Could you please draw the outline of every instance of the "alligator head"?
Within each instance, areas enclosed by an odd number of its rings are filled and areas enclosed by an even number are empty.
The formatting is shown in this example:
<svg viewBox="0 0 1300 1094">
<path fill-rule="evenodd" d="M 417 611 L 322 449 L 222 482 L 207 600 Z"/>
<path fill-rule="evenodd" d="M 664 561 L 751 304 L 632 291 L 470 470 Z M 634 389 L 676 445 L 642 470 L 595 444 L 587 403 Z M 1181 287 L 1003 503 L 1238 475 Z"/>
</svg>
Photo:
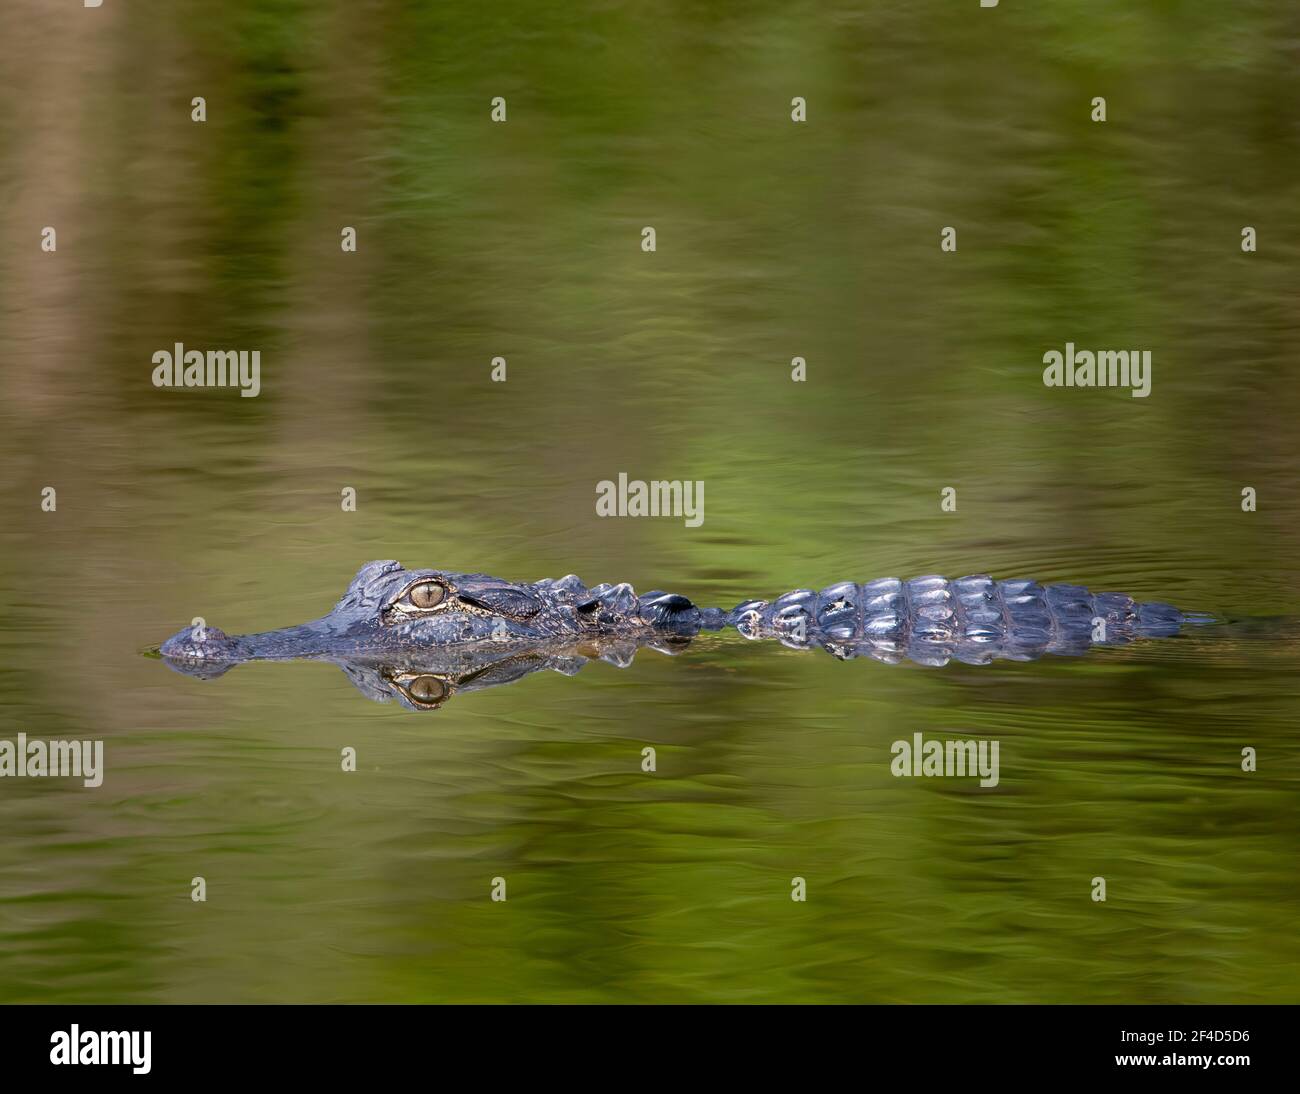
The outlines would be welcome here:
<svg viewBox="0 0 1300 1094">
<path fill-rule="evenodd" d="M 715 629 L 723 625 L 723 612 L 697 609 L 687 598 L 655 591 L 638 597 L 629 585 L 602 585 L 587 589 L 575 575 L 529 583 L 515 583 L 482 574 L 464 574 L 432 569 L 407 570 L 394 560 L 369 562 L 361 568 L 331 613 L 313 621 L 273 631 L 231 637 L 216 627 L 194 625 L 165 640 L 159 652 L 170 663 L 193 675 L 216 676 L 234 664 L 250 660 L 337 659 L 405 651 L 471 647 L 480 643 L 492 648 L 595 637 L 634 637 L 661 634 L 691 635 L 703 627 Z"/>
</svg>

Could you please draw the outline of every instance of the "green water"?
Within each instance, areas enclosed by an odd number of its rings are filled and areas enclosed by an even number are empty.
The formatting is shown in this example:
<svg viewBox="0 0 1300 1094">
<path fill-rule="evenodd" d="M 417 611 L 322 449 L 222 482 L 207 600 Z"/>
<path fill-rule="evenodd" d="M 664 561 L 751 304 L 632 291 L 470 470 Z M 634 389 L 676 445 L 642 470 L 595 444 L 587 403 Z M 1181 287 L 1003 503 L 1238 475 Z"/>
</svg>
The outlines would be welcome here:
<svg viewBox="0 0 1300 1094">
<path fill-rule="evenodd" d="M 803 3 L 521 4 L 107 2 L 99 10 L 21 0 L 0 12 L 0 513 L 0 736 L 105 740 L 107 776 L 98 790 L 70 780 L 0 779 L 0 1001 L 1300 1001 L 1300 750 L 1297 438 L 1300 263 L 1300 14 L 1288 3 Z M 847 579 L 982 572 L 1080 583 L 1216 613 L 1234 623 L 1073 659 L 937 668 L 834 659 L 725 635 L 701 639 L 675 659 L 644 650 L 629 667 L 535 676 L 421 713 L 369 702 L 329 664 L 244 665 L 211 682 L 181 677 L 142 653 L 198 616 L 234 634 L 297 622 L 325 612 L 362 562 L 375 558 L 531 580 L 570 572 L 721 604 Z M 262 394 L 154 388 L 150 355 L 174 345 L 262 350 Z M 1044 387 L 1042 354 L 1065 345 L 1152 350 L 1152 394 Z M 891 776 L 891 743 L 914 734 L 999 740 L 1000 784 Z M 595 483 L 618 476 L 705 482 L 705 522 L 597 517 Z M 42 226 L 57 226 L 58 252 L 39 250 Z"/>
</svg>

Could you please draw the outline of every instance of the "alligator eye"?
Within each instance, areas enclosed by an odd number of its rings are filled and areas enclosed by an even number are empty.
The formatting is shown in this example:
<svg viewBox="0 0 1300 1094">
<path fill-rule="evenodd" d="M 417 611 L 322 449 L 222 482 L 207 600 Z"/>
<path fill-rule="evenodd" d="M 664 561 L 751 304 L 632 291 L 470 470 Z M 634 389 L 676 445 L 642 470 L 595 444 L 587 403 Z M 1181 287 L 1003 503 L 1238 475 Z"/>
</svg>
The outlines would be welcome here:
<svg viewBox="0 0 1300 1094">
<path fill-rule="evenodd" d="M 432 609 L 442 602 L 446 594 L 445 588 L 437 582 L 425 582 L 413 586 L 407 595 L 412 605 L 421 609 Z"/>
<path fill-rule="evenodd" d="M 407 692 L 414 701 L 426 704 L 432 704 L 440 702 L 447 697 L 448 691 L 447 686 L 435 676 L 429 675 L 423 675 L 411 681 L 406 687 Z"/>
</svg>

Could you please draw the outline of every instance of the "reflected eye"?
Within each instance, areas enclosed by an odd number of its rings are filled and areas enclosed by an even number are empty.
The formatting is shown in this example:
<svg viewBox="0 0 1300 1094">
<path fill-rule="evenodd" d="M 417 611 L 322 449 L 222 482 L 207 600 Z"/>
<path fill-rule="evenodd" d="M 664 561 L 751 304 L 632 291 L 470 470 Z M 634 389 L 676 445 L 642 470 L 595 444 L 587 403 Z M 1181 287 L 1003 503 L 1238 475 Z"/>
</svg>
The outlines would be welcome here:
<svg viewBox="0 0 1300 1094">
<path fill-rule="evenodd" d="M 407 598 L 414 607 L 422 609 L 430 609 L 435 607 L 443 601 L 446 595 L 446 590 L 440 583 L 430 581 L 421 583 L 414 586 L 408 591 Z"/>
<path fill-rule="evenodd" d="M 445 699 L 448 693 L 447 686 L 435 676 L 429 675 L 425 675 L 415 678 L 406 685 L 406 691 L 411 698 L 420 703 L 429 704 L 437 703 Z"/>
</svg>

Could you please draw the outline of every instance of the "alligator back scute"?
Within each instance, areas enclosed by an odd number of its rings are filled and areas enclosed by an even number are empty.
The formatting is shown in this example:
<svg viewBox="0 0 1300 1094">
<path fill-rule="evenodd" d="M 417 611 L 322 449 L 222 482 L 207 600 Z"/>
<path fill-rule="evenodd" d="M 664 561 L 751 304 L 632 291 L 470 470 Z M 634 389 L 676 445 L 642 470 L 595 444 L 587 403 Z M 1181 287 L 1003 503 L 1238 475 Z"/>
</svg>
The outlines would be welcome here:
<svg viewBox="0 0 1300 1094">
<path fill-rule="evenodd" d="M 816 612 L 816 624 L 822 632 L 837 640 L 856 637 L 860 622 L 860 608 L 861 590 L 859 584 L 852 582 L 842 582 L 823 589 L 818 596 Z"/>
<path fill-rule="evenodd" d="M 872 640 L 886 643 L 899 641 L 905 632 L 907 621 L 907 599 L 903 590 L 903 583 L 894 577 L 872 581 L 862 586 L 863 620 L 863 637 Z"/>
<path fill-rule="evenodd" d="M 1004 636 L 1006 622 L 993 579 L 987 575 L 977 575 L 955 580 L 952 584 L 963 626 L 960 634 L 966 641 L 978 644 L 986 644 L 1000 641 Z"/>
<path fill-rule="evenodd" d="M 749 638 L 776 637 L 789 646 L 821 645 L 842 660 L 865 655 L 891 664 L 905 659 L 928 665 L 942 665 L 953 659 L 972 664 L 985 664 L 994 659 L 1031 660 L 1048 653 L 1074 656 L 1094 645 L 1119 645 L 1138 637 L 1164 637 L 1176 634 L 1187 619 L 1178 609 L 1159 603 L 1140 603 L 1125 594 L 1092 594 L 1083 586 L 1064 584 L 1046 585 L 1023 579 L 996 581 L 989 575 L 974 575 L 950 581 L 934 574 L 905 581 L 889 577 L 862 584 L 839 582 L 816 593 L 807 589 L 790 592 L 771 602 L 751 601 L 738 606 L 727 618 Z"/>
<path fill-rule="evenodd" d="M 912 638 L 933 642 L 941 642 L 955 639 L 957 635 L 956 599 L 945 578 L 938 576 L 928 576 L 908 581 L 906 591 L 910 609 Z"/>
</svg>

